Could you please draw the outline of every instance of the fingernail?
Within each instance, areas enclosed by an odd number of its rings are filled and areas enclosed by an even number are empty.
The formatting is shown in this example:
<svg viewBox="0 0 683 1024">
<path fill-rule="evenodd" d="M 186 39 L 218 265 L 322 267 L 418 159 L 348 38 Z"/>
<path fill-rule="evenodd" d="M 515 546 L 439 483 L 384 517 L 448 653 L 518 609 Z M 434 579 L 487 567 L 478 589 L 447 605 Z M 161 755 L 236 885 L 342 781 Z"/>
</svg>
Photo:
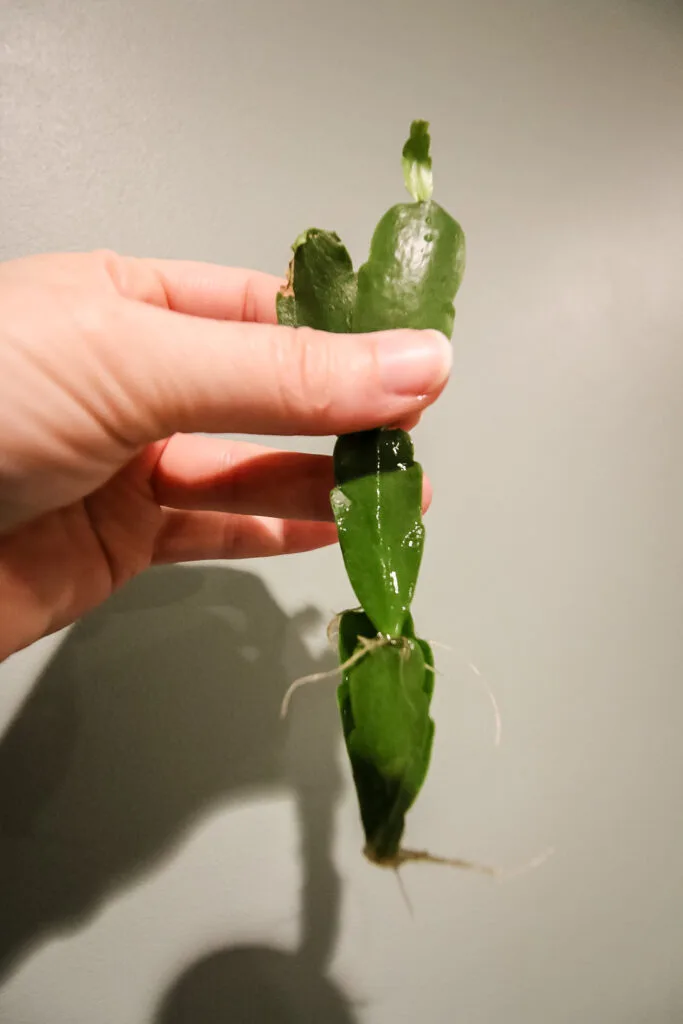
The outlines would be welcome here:
<svg viewBox="0 0 683 1024">
<path fill-rule="evenodd" d="M 381 383 L 386 391 L 399 395 L 420 395 L 427 394 L 442 386 L 448 377 L 452 363 L 452 347 L 445 335 L 437 331 L 430 330 L 391 335 L 378 340 L 378 355 Z"/>
</svg>

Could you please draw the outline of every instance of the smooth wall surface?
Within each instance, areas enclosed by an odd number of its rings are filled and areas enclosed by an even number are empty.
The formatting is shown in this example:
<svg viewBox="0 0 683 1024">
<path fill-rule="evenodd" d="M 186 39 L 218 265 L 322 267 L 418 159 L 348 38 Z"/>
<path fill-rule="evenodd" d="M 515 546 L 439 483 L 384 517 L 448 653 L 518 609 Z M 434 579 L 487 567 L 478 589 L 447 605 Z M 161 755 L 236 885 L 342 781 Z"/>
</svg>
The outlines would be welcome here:
<svg viewBox="0 0 683 1024">
<path fill-rule="evenodd" d="M 462 652 L 439 652 L 435 761 L 406 836 L 413 845 L 509 867 L 552 845 L 556 853 L 542 868 L 500 885 L 475 875 L 419 866 L 404 870 L 412 916 L 393 877 L 364 863 L 355 799 L 342 752 L 332 682 L 297 693 L 288 723 L 278 721 L 280 698 L 292 677 L 332 664 L 323 634 L 328 619 L 352 600 L 337 550 L 269 562 L 170 568 L 141 578 L 81 624 L 0 665 L 0 1020 L 9 1024 L 397 1024 L 672 1024 L 683 1019 L 683 14 L 680 3 L 537 0 L 372 0 L 337 3 L 201 0 L 5 0 L 0 10 L 0 256 L 96 247 L 284 270 L 295 235 L 310 224 L 337 229 L 360 261 L 379 215 L 403 196 L 399 154 L 411 117 L 432 120 L 437 198 L 463 222 L 470 260 L 457 307 L 455 372 L 448 390 L 414 435 L 435 492 L 415 613 L 421 632 Z M 476 661 L 497 693 L 505 728 L 497 750 L 486 696 L 464 665 Z M 290 440 L 310 450 L 331 450 L 328 441 Z"/>
</svg>

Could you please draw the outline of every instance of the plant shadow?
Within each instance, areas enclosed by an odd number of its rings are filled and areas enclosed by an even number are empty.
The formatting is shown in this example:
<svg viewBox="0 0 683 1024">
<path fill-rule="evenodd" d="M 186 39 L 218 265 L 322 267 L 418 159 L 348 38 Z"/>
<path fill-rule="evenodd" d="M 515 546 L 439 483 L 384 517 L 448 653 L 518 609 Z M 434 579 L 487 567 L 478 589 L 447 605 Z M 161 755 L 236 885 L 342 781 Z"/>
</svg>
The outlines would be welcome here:
<svg viewBox="0 0 683 1024">
<path fill-rule="evenodd" d="M 352 1024 L 354 1019 L 348 1002 L 330 981 L 299 955 L 261 947 L 236 947 L 215 952 L 195 964 L 178 980 L 165 997 L 155 1019 L 155 1024 L 280 1024 Z"/>
<path fill-rule="evenodd" d="M 331 655 L 311 657 L 302 635 L 321 620 L 315 608 L 288 617 L 257 575 L 225 567 L 163 567 L 143 574 L 70 631 L 0 740 L 0 982 L 48 935 L 90 917 L 104 900 L 173 851 L 198 819 L 216 808 L 259 791 L 281 789 L 294 795 L 300 824 L 303 871 L 301 948 L 295 955 L 257 948 L 218 951 L 189 970 L 163 1004 L 161 1022 L 181 1021 L 186 1007 L 197 1003 L 193 1018 L 207 1023 L 241 1019 L 233 1008 L 281 990 L 279 1017 L 265 1007 L 248 1018 L 265 1022 L 306 1019 L 304 1006 L 319 1006 L 318 1020 L 350 1022 L 348 1006 L 324 976 L 337 936 L 341 884 L 331 860 L 333 817 L 342 782 L 338 760 L 340 733 L 335 697 L 326 686 L 311 687 L 283 724 L 278 709 L 291 679 L 335 666 Z M 201 1009 L 207 999 L 219 1008 L 214 1015 Z"/>
</svg>

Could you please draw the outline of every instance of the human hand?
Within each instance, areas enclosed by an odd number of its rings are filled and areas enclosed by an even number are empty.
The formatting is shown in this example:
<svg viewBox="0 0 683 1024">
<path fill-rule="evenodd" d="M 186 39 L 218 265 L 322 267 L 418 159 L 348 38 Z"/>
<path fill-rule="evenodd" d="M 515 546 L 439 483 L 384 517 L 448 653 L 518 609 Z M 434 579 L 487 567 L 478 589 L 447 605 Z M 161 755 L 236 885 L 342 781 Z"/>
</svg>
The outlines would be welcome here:
<svg viewBox="0 0 683 1024">
<path fill-rule="evenodd" d="M 125 258 L 109 252 L 36 256 L 0 264 L 0 659 L 72 621 L 108 597 L 119 586 L 152 564 L 201 559 L 251 557 L 311 550 L 337 540 L 328 498 L 334 479 L 330 457 L 285 452 L 196 433 L 250 433 L 290 435 L 333 435 L 395 423 L 410 427 L 443 390 L 450 370 L 450 345 L 437 333 L 408 331 L 339 336 L 276 325 L 275 296 L 281 281 L 267 275 L 205 264 Z"/>
</svg>

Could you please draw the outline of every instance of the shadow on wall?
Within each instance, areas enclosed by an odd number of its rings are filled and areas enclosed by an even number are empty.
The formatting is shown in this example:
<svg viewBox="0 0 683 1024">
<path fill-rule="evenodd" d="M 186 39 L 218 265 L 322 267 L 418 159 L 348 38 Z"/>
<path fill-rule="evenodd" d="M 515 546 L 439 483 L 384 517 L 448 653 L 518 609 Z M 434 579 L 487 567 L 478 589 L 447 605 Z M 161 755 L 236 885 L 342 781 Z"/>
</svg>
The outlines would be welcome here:
<svg viewBox="0 0 683 1024">
<path fill-rule="evenodd" d="M 258 947 L 241 947 L 214 953 L 193 966 L 174 986 L 165 999 L 154 1024 L 275 1024 L 354 1024 L 348 1005 L 339 993 L 321 973 L 313 970 L 305 958 Z"/>
<path fill-rule="evenodd" d="M 340 884 L 330 859 L 334 810 L 342 782 L 336 757 L 340 741 L 336 704 L 327 687 L 312 687 L 285 724 L 279 719 L 279 704 L 291 678 L 332 667 L 332 657 L 310 658 L 301 632 L 320 617 L 315 609 L 286 617 L 258 576 L 221 567 L 174 567 L 154 570 L 138 578 L 70 632 L 0 742 L 0 979 L 53 930 L 71 926 L 96 910 L 102 900 L 172 850 L 197 819 L 215 806 L 265 788 L 287 788 L 295 794 L 299 813 L 304 884 L 302 896 L 302 947 L 296 956 L 259 948 L 220 951 L 192 968 L 166 999 L 160 1022 L 240 1020 L 238 1007 L 247 1019 L 263 1022 L 305 1020 L 316 1006 L 316 1018 L 339 1024 L 352 1020 L 346 1005 L 323 975 L 336 940 Z"/>
</svg>

